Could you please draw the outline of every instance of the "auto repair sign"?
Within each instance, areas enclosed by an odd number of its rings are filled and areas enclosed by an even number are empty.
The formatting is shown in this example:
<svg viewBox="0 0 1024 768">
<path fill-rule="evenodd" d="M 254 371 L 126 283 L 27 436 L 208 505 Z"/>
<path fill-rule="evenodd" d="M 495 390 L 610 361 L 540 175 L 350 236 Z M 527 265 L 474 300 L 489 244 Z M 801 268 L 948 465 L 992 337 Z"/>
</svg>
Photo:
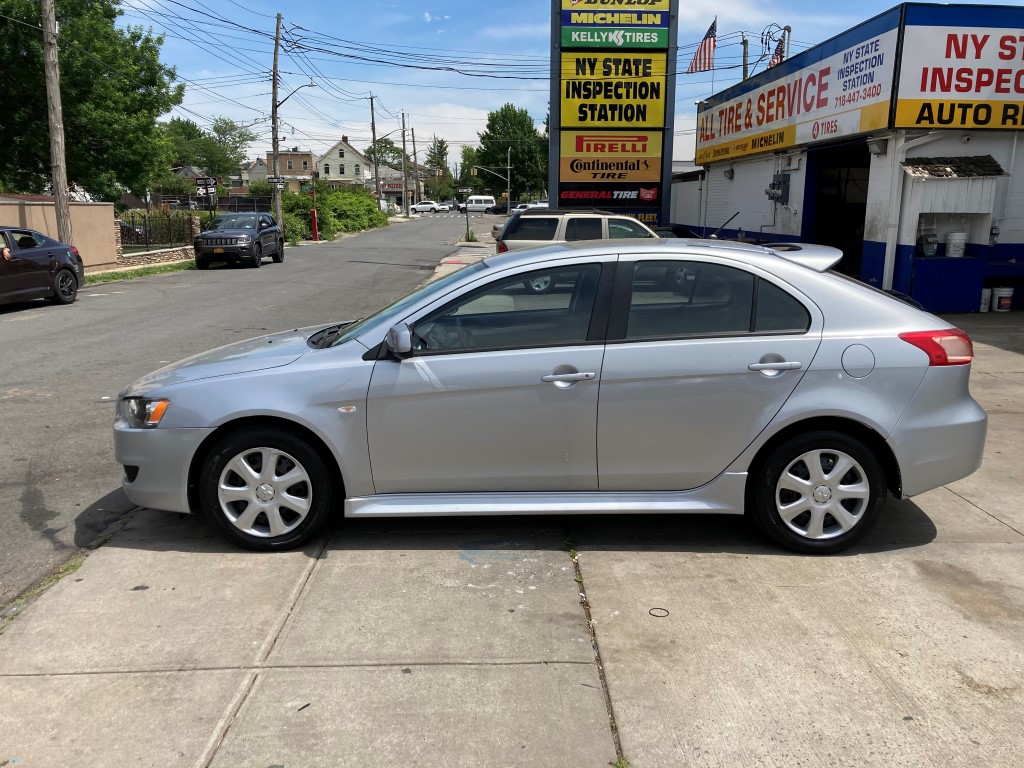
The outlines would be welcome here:
<svg viewBox="0 0 1024 768">
<path fill-rule="evenodd" d="M 894 128 L 1018 130 L 1024 126 L 1024 8 L 1005 6 L 911 6 L 907 10 Z"/>
</svg>

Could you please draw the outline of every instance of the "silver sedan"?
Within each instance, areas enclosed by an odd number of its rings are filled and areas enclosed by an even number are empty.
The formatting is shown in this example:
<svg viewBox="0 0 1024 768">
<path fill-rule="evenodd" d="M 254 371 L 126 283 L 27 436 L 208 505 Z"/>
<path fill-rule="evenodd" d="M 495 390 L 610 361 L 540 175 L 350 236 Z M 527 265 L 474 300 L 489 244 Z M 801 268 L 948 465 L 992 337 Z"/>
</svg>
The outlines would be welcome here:
<svg viewBox="0 0 1024 768">
<path fill-rule="evenodd" d="M 284 332 L 216 349 L 156 371 L 121 391 L 114 428 L 115 457 L 124 467 L 124 491 L 138 505 L 179 512 L 203 512 L 230 541 L 255 550 L 297 547 L 333 516 L 649 513 L 747 513 L 772 540 L 807 554 L 836 552 L 858 541 L 877 520 L 887 495 L 908 497 L 971 474 L 980 465 L 988 420 L 968 390 L 973 348 L 967 334 L 895 297 L 829 271 L 842 254 L 821 246 L 760 247 L 714 241 L 636 240 L 557 246 L 496 256 L 436 280 L 363 320 Z M 551 286 L 544 294 L 529 289 L 540 278 Z"/>
</svg>

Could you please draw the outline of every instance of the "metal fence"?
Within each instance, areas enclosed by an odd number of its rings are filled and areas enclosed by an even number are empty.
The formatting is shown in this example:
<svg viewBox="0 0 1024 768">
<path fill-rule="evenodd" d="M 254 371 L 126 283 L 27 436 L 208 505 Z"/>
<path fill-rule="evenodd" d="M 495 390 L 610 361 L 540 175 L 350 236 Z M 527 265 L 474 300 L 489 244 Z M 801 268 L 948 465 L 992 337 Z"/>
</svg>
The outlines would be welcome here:
<svg viewBox="0 0 1024 768">
<path fill-rule="evenodd" d="M 193 244 L 193 229 L 191 216 L 178 213 L 159 211 L 152 212 L 140 211 L 127 211 L 118 220 L 121 237 L 122 250 L 126 252 L 152 250 Z"/>
</svg>

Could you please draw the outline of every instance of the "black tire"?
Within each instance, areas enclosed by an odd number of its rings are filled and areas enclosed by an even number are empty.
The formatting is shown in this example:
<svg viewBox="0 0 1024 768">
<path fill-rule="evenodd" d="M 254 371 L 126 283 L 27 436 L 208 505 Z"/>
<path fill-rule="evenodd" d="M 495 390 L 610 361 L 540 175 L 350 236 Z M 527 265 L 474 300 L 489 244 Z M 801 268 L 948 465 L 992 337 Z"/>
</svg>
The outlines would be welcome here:
<svg viewBox="0 0 1024 768">
<path fill-rule="evenodd" d="M 226 539 L 244 548 L 259 551 L 283 550 L 301 546 L 317 533 L 334 509 L 335 490 L 331 474 L 318 452 L 301 435 L 279 428 L 254 425 L 229 433 L 216 444 L 204 463 L 199 479 L 200 496 L 203 513 Z M 245 479 L 234 468 L 245 464 L 252 473 Z M 264 469 L 264 461 L 275 457 L 273 468 Z M 289 476 L 294 480 L 288 485 L 274 481 Z M 273 531 L 274 525 L 279 527 L 278 534 Z"/>
<path fill-rule="evenodd" d="M 540 295 L 550 292 L 554 286 L 554 279 L 548 275 L 523 281 L 523 284 L 529 292 Z"/>
<path fill-rule="evenodd" d="M 204 259 L 196 258 L 195 261 L 196 268 L 199 270 L 205 270 L 209 269 L 210 261 Z"/>
<path fill-rule="evenodd" d="M 755 472 L 752 481 L 752 517 L 764 533 L 786 548 L 800 553 L 829 554 L 844 550 L 862 538 L 876 522 L 887 494 L 883 469 L 869 448 L 856 438 L 839 432 L 821 431 L 796 436 L 779 446 Z"/>
<path fill-rule="evenodd" d="M 436 214 L 437 212 L 437 208 L 433 207 L 429 210 L 432 214 Z"/>
<path fill-rule="evenodd" d="M 77 278 L 71 270 L 67 269 L 61 269 L 55 275 L 53 281 L 53 289 L 52 300 L 54 304 L 65 305 L 72 304 L 76 299 L 79 286 Z"/>
<path fill-rule="evenodd" d="M 284 241 L 280 239 L 277 243 L 277 247 L 275 253 L 273 254 L 272 261 L 275 263 L 282 263 L 285 257 L 284 250 Z"/>
<path fill-rule="evenodd" d="M 257 242 L 253 247 L 253 253 L 251 262 L 251 266 L 255 268 L 260 268 L 262 265 L 262 246 Z"/>
</svg>

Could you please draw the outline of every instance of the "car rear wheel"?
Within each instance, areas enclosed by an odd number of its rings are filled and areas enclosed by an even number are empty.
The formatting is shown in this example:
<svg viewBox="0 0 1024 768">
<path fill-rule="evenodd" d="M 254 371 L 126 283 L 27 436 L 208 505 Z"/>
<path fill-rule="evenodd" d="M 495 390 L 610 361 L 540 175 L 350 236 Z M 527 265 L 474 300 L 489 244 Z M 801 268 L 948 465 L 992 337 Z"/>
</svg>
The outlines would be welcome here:
<svg viewBox="0 0 1024 768">
<path fill-rule="evenodd" d="M 56 304 L 67 305 L 72 303 L 76 300 L 78 288 L 78 281 L 74 274 L 68 269 L 60 269 L 54 277 L 52 301 Z"/>
<path fill-rule="evenodd" d="M 251 263 L 252 267 L 257 268 L 262 266 L 262 246 L 258 243 L 253 246 L 253 254 Z"/>
<path fill-rule="evenodd" d="M 283 240 L 279 240 L 274 254 L 273 255 L 272 259 L 274 263 L 283 263 L 285 255 L 284 252 L 284 244 Z"/>
<path fill-rule="evenodd" d="M 762 531 L 785 547 L 798 552 L 824 554 L 838 552 L 852 545 L 868 532 L 879 516 L 886 493 L 884 472 L 870 449 L 859 440 L 841 432 L 821 431 L 797 436 L 785 442 L 771 454 L 754 479 L 752 515 Z"/>
<path fill-rule="evenodd" d="M 280 428 L 252 426 L 228 434 L 216 445 L 205 462 L 200 475 L 200 494 L 203 511 L 224 537 L 243 548 L 262 551 L 293 548 L 301 545 L 315 535 L 333 509 L 335 494 L 330 472 L 317 451 L 301 436 Z"/>
</svg>

